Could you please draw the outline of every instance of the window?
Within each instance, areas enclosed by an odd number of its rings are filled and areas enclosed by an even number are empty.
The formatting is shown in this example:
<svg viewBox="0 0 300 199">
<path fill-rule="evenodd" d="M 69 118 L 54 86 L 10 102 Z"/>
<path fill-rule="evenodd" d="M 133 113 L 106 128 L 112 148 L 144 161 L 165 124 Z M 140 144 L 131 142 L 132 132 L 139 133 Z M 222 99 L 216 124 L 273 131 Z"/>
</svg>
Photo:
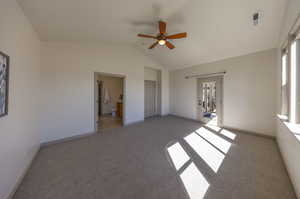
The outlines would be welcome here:
<svg viewBox="0 0 300 199">
<path fill-rule="evenodd" d="M 298 34 L 298 38 L 295 34 L 290 36 L 287 46 L 282 52 L 281 61 L 281 115 L 286 116 L 291 123 L 298 124 L 300 123 L 300 39 Z"/>
<path fill-rule="evenodd" d="M 290 58 L 291 56 L 290 68 L 291 72 L 290 73 L 290 118 L 290 122 L 295 123 L 300 123 L 300 115 L 299 117 L 300 111 L 300 92 L 299 88 L 300 78 L 300 69 L 299 71 L 300 64 L 299 59 L 300 53 L 299 49 L 300 43 L 300 39 L 296 39 L 292 41 L 291 46 L 291 53 Z"/>
<path fill-rule="evenodd" d="M 285 116 L 288 116 L 288 75 L 287 54 L 285 49 L 282 54 L 281 64 L 281 74 L 282 72 L 281 81 L 281 114 Z"/>
</svg>

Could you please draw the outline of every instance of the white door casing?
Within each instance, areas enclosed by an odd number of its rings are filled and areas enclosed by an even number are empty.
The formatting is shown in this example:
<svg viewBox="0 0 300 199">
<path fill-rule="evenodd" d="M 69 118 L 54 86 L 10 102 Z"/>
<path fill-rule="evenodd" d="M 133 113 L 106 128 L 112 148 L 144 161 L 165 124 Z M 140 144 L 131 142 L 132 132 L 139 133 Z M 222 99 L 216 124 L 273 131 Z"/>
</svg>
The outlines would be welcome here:
<svg viewBox="0 0 300 199">
<path fill-rule="evenodd" d="M 156 107 L 156 83 L 155 81 L 145 80 L 145 91 L 144 89 L 145 95 L 144 100 L 145 118 L 153 116 L 157 114 Z"/>
</svg>

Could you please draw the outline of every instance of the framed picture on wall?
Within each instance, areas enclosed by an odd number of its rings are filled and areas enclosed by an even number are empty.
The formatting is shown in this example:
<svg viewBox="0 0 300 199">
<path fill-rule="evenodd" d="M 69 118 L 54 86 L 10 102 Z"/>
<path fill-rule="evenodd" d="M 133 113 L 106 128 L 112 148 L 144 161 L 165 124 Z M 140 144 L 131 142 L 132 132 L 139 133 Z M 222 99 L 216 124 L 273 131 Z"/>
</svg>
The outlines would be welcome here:
<svg viewBox="0 0 300 199">
<path fill-rule="evenodd" d="M 9 85 L 8 87 L 9 81 L 9 56 L 8 56 L 0 51 L 0 117 L 2 117 L 8 114 L 8 97 Z"/>
</svg>

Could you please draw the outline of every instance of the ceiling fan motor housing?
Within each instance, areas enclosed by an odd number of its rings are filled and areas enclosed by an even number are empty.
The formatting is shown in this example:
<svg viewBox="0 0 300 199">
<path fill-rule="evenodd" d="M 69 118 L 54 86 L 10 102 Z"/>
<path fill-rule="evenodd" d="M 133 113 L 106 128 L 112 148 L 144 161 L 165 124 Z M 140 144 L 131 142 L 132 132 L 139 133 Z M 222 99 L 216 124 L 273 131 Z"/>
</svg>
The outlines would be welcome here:
<svg viewBox="0 0 300 199">
<path fill-rule="evenodd" d="M 163 34 L 158 34 L 157 39 L 160 40 L 166 40 L 167 39 L 165 35 Z"/>
</svg>

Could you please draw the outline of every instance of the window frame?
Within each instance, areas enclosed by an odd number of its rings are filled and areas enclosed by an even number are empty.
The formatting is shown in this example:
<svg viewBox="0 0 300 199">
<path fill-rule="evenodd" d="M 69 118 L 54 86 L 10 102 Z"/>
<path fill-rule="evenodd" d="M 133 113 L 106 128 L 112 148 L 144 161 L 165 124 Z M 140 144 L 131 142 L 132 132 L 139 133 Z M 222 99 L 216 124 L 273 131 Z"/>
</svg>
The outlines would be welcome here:
<svg viewBox="0 0 300 199">
<path fill-rule="evenodd" d="M 291 123 L 296 124 L 300 124 L 300 123 L 299 119 L 295 119 L 300 113 L 300 108 L 295 106 L 297 98 L 298 100 L 299 98 L 300 92 L 295 91 L 293 90 L 293 94 L 292 92 L 292 88 L 296 90 L 295 86 L 299 81 L 300 77 L 300 73 L 296 71 L 300 70 L 300 63 L 296 62 L 295 65 L 296 69 L 294 69 L 296 74 L 292 73 L 292 61 L 293 63 L 292 56 L 292 45 L 296 42 L 300 42 L 300 26 L 294 34 L 289 34 L 288 39 L 284 46 L 282 48 L 280 58 L 281 56 L 280 65 L 280 75 L 281 73 L 280 80 L 280 114 L 287 120 Z M 283 91 L 283 58 L 286 54 L 286 73 L 285 75 L 286 77 L 286 90 L 284 95 Z M 296 60 L 300 62 L 299 59 L 296 58 L 300 56 L 300 51 L 297 50 L 296 53 L 297 53 L 294 57 Z M 285 105 L 283 99 L 285 98 L 288 101 Z M 296 110 L 292 110 L 293 107 Z M 294 104 L 292 107 L 292 103 Z M 291 84 L 294 83 L 294 85 Z M 286 95 L 286 97 L 283 96 Z M 294 75 L 296 76 L 291 76 Z M 291 82 L 294 81 L 296 82 Z"/>
<path fill-rule="evenodd" d="M 281 100 L 280 107 L 280 111 L 281 115 L 286 117 L 287 119 L 289 116 L 289 89 L 289 63 L 288 58 L 289 56 L 287 48 L 289 46 L 287 46 L 281 50 L 280 70 L 281 77 L 280 82 L 280 102 Z M 283 91 L 284 93 L 283 86 L 283 57 L 286 56 L 286 75 L 285 73 L 286 89 L 284 94 Z M 285 105 L 283 100 L 285 97 L 286 103 Z"/>
</svg>

